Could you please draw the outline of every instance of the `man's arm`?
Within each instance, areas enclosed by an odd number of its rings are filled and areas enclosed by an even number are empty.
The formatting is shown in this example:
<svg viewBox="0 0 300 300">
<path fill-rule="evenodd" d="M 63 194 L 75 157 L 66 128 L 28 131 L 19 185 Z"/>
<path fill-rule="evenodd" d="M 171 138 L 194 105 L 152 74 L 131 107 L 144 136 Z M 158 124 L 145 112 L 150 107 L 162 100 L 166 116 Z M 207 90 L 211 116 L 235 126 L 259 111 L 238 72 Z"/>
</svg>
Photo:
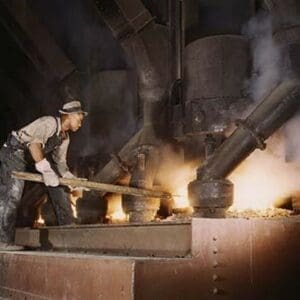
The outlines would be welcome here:
<svg viewBox="0 0 300 300">
<path fill-rule="evenodd" d="M 75 177 L 69 170 L 69 168 L 67 164 L 67 154 L 70 141 L 68 137 L 67 139 L 63 140 L 62 144 L 53 151 L 52 156 L 53 160 L 55 164 L 56 168 L 61 176 L 67 178 L 71 178 Z"/>
<path fill-rule="evenodd" d="M 35 163 L 39 162 L 44 159 L 44 155 L 42 147 L 42 144 L 38 143 L 31 143 L 28 147 L 30 153 Z"/>
<path fill-rule="evenodd" d="M 35 166 L 36 170 L 40 172 L 42 174 L 44 182 L 46 186 L 57 186 L 59 185 L 59 181 L 58 177 L 52 168 L 50 164 L 44 156 L 43 147 L 42 149 L 42 144 L 38 143 L 32 143 L 27 146 L 32 157 L 35 162 Z"/>
</svg>

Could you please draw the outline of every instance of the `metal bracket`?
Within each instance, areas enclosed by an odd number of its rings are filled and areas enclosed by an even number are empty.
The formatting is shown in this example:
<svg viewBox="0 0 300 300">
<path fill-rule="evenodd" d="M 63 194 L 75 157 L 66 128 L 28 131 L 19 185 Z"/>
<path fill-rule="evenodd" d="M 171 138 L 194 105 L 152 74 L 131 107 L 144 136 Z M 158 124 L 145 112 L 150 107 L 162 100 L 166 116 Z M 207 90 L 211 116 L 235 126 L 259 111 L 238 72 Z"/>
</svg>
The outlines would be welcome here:
<svg viewBox="0 0 300 300">
<path fill-rule="evenodd" d="M 266 148 L 266 144 L 264 143 L 264 139 L 257 134 L 253 126 L 252 125 L 249 121 L 239 119 L 234 123 L 238 126 L 241 127 L 249 132 L 252 137 L 256 140 L 257 146 L 259 149 L 263 150 Z"/>
</svg>

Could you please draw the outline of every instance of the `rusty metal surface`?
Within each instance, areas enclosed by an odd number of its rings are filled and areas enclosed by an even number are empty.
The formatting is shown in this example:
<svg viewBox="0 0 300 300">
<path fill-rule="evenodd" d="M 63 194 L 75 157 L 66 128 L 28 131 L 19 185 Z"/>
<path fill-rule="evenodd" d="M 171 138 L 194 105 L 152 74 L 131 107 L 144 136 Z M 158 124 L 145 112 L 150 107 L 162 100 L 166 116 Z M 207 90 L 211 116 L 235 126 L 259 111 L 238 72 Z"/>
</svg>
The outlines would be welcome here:
<svg viewBox="0 0 300 300">
<path fill-rule="evenodd" d="M 47 297 L 53 299 L 108 299 L 173 299 L 199 299 L 203 300 L 219 298 L 224 299 L 294 299 L 298 289 L 298 282 L 300 274 L 300 217 L 292 217 L 274 220 L 252 219 L 204 219 L 198 218 L 192 220 L 192 238 L 191 245 L 192 257 L 182 258 L 171 258 L 119 257 L 88 255 L 61 254 L 37 252 L 22 253 L 0 253 L 0 280 L 1 284 L 0 295 L 4 296 L 4 291 L 14 291 L 27 295 L 29 299 L 43 299 Z M 141 240 L 146 243 L 151 236 L 145 233 Z M 145 228 L 160 228 L 153 225 Z M 174 235 L 179 229 L 174 226 Z M 31 274 L 40 274 L 37 278 Z M 86 226 L 86 230 L 90 228 L 94 226 Z M 40 298 L 30 297 L 33 295 Z"/>
<path fill-rule="evenodd" d="M 244 37 L 236 35 L 220 35 L 199 39 L 191 43 L 186 47 L 184 60 L 186 65 L 186 76 L 187 84 L 185 94 L 186 100 L 199 99 L 204 101 L 207 100 L 219 98 L 225 101 L 242 98 L 243 96 L 241 93 L 243 85 L 243 81 L 248 75 L 247 70 L 248 66 L 249 54 L 248 42 Z"/>
<path fill-rule="evenodd" d="M 243 87 L 245 79 L 249 76 L 248 72 L 249 68 L 249 47 L 248 42 L 244 37 L 236 35 L 220 35 L 199 39 L 191 43 L 186 47 L 184 59 L 185 63 L 185 91 L 184 95 L 185 101 L 185 130 L 187 134 L 194 134 L 204 132 L 218 132 L 224 130 L 232 121 L 238 117 L 247 104 L 245 95 L 243 95 Z"/>
<path fill-rule="evenodd" d="M 83 255 L 44 254 L 39 252 L 33 253 L 10 253 L 0 252 L 0 296 L 12 299 L 118 299 L 132 299 L 134 267 L 134 259 L 109 258 Z"/>
<path fill-rule="evenodd" d="M 218 220 L 208 219 L 193 219 L 192 226 L 192 255 L 199 260 L 199 264 L 202 265 L 205 276 L 210 281 L 209 288 L 218 294 L 223 295 L 230 299 L 294 299 L 293 296 L 296 289 L 298 279 L 300 275 L 300 259 L 299 255 L 294 255 L 300 251 L 300 218 L 286 218 L 279 220 L 264 220 L 254 219 L 250 220 L 240 219 L 222 219 Z"/>
<path fill-rule="evenodd" d="M 225 218 L 225 211 L 232 205 L 233 201 L 233 184 L 228 180 L 212 180 L 206 181 L 196 180 L 191 182 L 188 186 L 188 190 L 190 202 L 194 209 L 193 215 L 198 217 Z"/>
<path fill-rule="evenodd" d="M 108 253 L 123 255 L 152 256 L 185 256 L 189 254 L 191 241 L 190 224 L 175 224 L 132 225 L 107 225 L 66 227 L 46 227 L 38 230 L 34 229 L 17 229 L 16 234 L 16 243 L 22 245 L 34 248 L 52 249 L 59 250 L 78 251 Z"/>
<path fill-rule="evenodd" d="M 237 219 L 198 219 L 192 221 L 192 257 L 179 260 L 156 260 L 149 263 L 145 261 L 138 261 L 135 268 L 135 299 L 213 299 L 217 298 L 226 299 L 297 299 L 298 282 L 300 274 L 300 258 L 297 254 L 300 249 L 300 218 L 286 218 L 281 220 Z"/>
</svg>

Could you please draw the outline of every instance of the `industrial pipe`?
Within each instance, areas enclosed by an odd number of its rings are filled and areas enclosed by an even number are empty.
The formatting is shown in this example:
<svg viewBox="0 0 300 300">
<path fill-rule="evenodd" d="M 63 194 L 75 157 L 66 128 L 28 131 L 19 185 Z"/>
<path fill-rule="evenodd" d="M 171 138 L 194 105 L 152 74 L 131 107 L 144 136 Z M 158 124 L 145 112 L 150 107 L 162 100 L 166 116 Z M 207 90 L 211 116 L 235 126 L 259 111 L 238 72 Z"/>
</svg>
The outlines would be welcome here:
<svg viewBox="0 0 300 300">
<path fill-rule="evenodd" d="M 214 153 L 197 171 L 197 180 L 206 180 L 226 178 L 243 160 L 257 148 L 264 149 L 265 147 L 264 141 L 269 137 L 289 119 L 295 112 L 298 108 L 300 103 L 300 80 L 288 80 L 281 83 L 245 120 L 241 120 L 237 122 L 238 127 L 235 131 Z"/>
<path fill-rule="evenodd" d="M 257 148 L 264 149 L 265 145 L 264 141 L 269 137 L 289 119 L 298 109 L 300 102 L 300 81 L 290 79 L 283 82 L 268 96 L 262 102 L 245 120 L 241 120 L 237 122 L 238 127 L 234 132 L 204 163 L 197 171 L 197 180 L 191 182 L 188 187 L 189 198 L 194 209 L 194 216 L 199 217 L 225 217 L 226 209 L 232 205 L 233 199 L 233 186 L 231 182 L 225 179 L 239 164 Z"/>
</svg>

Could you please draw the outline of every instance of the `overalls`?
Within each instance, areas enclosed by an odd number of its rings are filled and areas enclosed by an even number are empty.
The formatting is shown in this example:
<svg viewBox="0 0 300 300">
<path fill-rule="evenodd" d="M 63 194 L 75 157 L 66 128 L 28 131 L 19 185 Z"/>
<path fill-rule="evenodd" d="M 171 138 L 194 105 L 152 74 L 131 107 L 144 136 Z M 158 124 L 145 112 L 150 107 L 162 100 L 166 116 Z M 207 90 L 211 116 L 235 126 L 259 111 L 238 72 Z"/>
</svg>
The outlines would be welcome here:
<svg viewBox="0 0 300 300">
<path fill-rule="evenodd" d="M 14 242 L 16 218 L 17 214 L 17 210 L 21 200 L 25 182 L 11 177 L 11 171 L 25 171 L 32 164 L 25 154 L 28 150 L 26 146 L 18 141 L 14 136 L 10 135 L 7 141 L 0 150 L 0 242 L 10 243 Z M 58 225 L 64 225 L 71 224 L 74 220 L 70 201 L 67 193 L 63 187 L 60 186 L 56 187 L 46 187 L 56 215 Z M 45 157 L 51 154 L 55 149 L 61 145 L 63 138 L 58 135 L 58 123 L 55 134 L 48 139 L 45 145 L 44 150 Z"/>
</svg>

